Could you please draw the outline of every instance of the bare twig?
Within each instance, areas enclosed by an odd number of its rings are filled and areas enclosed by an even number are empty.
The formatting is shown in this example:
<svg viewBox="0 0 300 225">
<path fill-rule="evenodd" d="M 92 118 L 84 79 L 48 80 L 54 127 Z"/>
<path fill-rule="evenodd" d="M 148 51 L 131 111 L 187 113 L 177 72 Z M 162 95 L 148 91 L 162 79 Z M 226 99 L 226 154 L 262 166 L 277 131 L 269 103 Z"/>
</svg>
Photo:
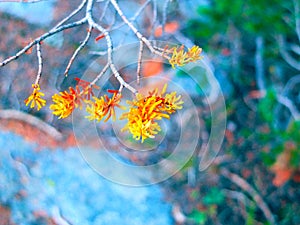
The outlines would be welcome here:
<svg viewBox="0 0 300 225">
<path fill-rule="evenodd" d="M 300 70 L 300 63 L 289 54 L 286 48 L 286 44 L 283 36 L 281 34 L 277 39 L 279 45 L 279 49 L 282 56 L 285 61 L 291 66 L 298 70 Z"/>
<path fill-rule="evenodd" d="M 245 221 L 247 217 L 246 206 L 249 206 L 252 202 L 243 192 L 228 190 L 229 189 L 224 189 L 223 191 L 228 198 L 236 199 L 240 204 L 240 207 L 238 207 L 241 212 L 241 213 L 245 219 Z"/>
<path fill-rule="evenodd" d="M 226 169 L 224 167 L 221 171 L 221 174 L 235 184 L 248 193 L 253 199 L 260 209 L 261 209 L 269 223 L 273 225 L 276 225 L 276 221 L 268 206 L 264 201 L 257 191 L 245 180 L 243 178 L 236 174 L 230 172 Z"/>
<path fill-rule="evenodd" d="M 107 30 L 93 20 L 92 15 L 92 8 L 94 0 L 88 0 L 87 4 L 86 15 L 88 22 L 91 26 L 99 30 L 105 36 L 107 44 L 107 58 L 109 66 L 115 77 L 119 82 L 121 86 L 123 86 L 129 90 L 134 93 L 137 93 L 137 90 L 135 89 L 127 83 L 126 83 L 117 70 L 112 60 L 112 48 L 113 50 L 111 38 Z"/>
<path fill-rule="evenodd" d="M 14 60 L 15 60 L 22 55 L 32 47 L 38 43 L 39 43 L 45 39 L 55 34 L 64 30 L 78 26 L 83 24 L 87 22 L 87 20 L 88 19 L 84 18 L 80 20 L 72 23 L 61 26 L 42 35 L 31 42 L 18 52 L 14 55 L 6 59 L 2 62 L 0 63 L 0 67 L 4 66 Z"/>
<path fill-rule="evenodd" d="M 151 25 L 152 28 L 151 29 L 150 37 L 152 37 L 154 33 L 156 25 L 157 19 L 157 0 L 153 0 L 152 2 L 153 8 L 153 17 Z"/>
<path fill-rule="evenodd" d="M 137 84 L 140 84 L 140 80 L 141 66 L 142 61 L 143 47 L 143 43 L 144 42 L 140 41 L 140 46 L 138 59 L 137 70 Z"/>
<path fill-rule="evenodd" d="M 110 0 L 107 0 L 104 7 L 103 8 L 102 14 L 101 15 L 99 21 L 102 21 L 106 13 L 110 2 L 108 1 Z"/>
<path fill-rule="evenodd" d="M 296 44 L 291 44 L 289 47 L 292 51 L 298 55 L 300 55 L 300 46 Z"/>
<path fill-rule="evenodd" d="M 143 11 L 146 7 L 151 1 L 152 0 L 147 0 L 136 12 L 129 20 L 131 23 L 136 21 L 136 20 L 138 17 Z M 118 24 L 118 25 L 113 27 L 110 31 L 116 30 L 120 28 L 125 25 L 127 24 L 123 21 L 122 23 Z M 130 30 L 129 28 L 128 32 Z M 126 33 L 128 33 L 127 31 Z"/>
<path fill-rule="evenodd" d="M 294 5 L 295 17 L 296 33 L 300 44 L 300 11 L 299 0 L 295 0 L 293 1 Z"/>
<path fill-rule="evenodd" d="M 300 113 L 295 106 L 291 100 L 287 97 L 280 95 L 277 97 L 277 101 L 288 108 L 293 117 L 296 121 L 299 121 L 300 119 Z"/>
<path fill-rule="evenodd" d="M 162 52 L 160 52 L 154 49 L 152 45 L 149 40 L 144 37 L 137 29 L 128 19 L 124 14 L 122 10 L 120 8 L 116 0 L 110 0 L 111 3 L 114 7 L 119 15 L 122 19 L 130 28 L 140 41 L 141 40 L 146 45 L 151 52 L 160 56 L 163 57 L 163 56 Z"/>
<path fill-rule="evenodd" d="M 164 35 L 165 31 L 165 26 L 167 19 L 167 11 L 170 0 L 165 0 L 163 7 L 163 11 L 162 24 L 162 35 Z"/>
<path fill-rule="evenodd" d="M 265 88 L 264 69 L 264 60 L 263 56 L 264 46 L 264 40 L 262 36 L 258 36 L 256 39 L 256 48 L 255 61 L 256 77 L 257 87 L 258 87 L 260 91 L 265 92 L 266 88 Z"/>
<path fill-rule="evenodd" d="M 231 24 L 230 29 L 231 29 L 230 33 L 231 37 L 230 37 L 231 39 L 230 44 L 231 42 L 232 58 L 232 64 L 234 76 L 238 76 L 240 74 L 241 60 L 242 48 L 241 37 L 240 33 L 235 26 L 236 25 Z"/>
<path fill-rule="evenodd" d="M 38 42 L 36 46 L 37 50 L 38 64 L 38 71 L 36 79 L 35 84 L 38 84 L 40 80 L 42 73 L 42 68 L 43 64 L 42 61 L 41 48 L 41 44 L 39 43 Z"/>
<path fill-rule="evenodd" d="M 75 15 L 83 8 L 87 1 L 88 0 L 83 0 L 79 6 L 72 12 L 66 17 L 57 24 L 55 25 L 53 29 L 55 29 L 59 27 Z"/>
<path fill-rule="evenodd" d="M 84 48 L 88 41 L 91 35 L 92 29 L 93 29 L 92 26 L 89 26 L 87 33 L 87 34 L 84 40 L 76 50 L 72 56 L 68 64 L 64 73 L 65 76 L 67 76 L 71 66 L 76 57 L 80 51 Z"/>
<path fill-rule="evenodd" d="M 96 84 L 96 83 L 103 75 L 107 70 L 109 67 L 110 66 L 109 63 L 107 63 L 102 70 L 94 80 L 90 83 L 90 87 L 91 87 Z"/>
<path fill-rule="evenodd" d="M 0 118 L 3 119 L 12 119 L 22 121 L 31 125 L 38 128 L 40 130 L 44 132 L 55 139 L 56 140 L 62 140 L 63 136 L 62 134 L 53 127 L 41 120 L 36 117 L 33 116 L 20 111 L 14 110 L 0 110 Z"/>
<path fill-rule="evenodd" d="M 69 221 L 61 215 L 61 210 L 58 208 L 60 207 L 54 206 L 51 211 L 52 213 L 52 217 L 55 223 L 59 225 L 71 225 L 70 221 Z"/>
</svg>

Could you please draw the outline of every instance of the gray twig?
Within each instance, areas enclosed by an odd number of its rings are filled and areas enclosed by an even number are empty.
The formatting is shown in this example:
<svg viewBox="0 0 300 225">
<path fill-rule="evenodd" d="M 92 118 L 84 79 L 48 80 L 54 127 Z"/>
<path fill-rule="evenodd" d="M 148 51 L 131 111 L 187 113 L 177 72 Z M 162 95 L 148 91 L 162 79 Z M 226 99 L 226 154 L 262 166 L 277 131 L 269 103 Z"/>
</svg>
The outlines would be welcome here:
<svg viewBox="0 0 300 225">
<path fill-rule="evenodd" d="M 245 180 L 243 178 L 236 174 L 230 172 L 226 169 L 224 167 L 221 171 L 221 174 L 235 184 L 248 193 L 256 203 L 258 206 L 260 208 L 271 225 L 276 225 L 276 221 L 268 206 L 264 201 L 257 191 Z"/>
<path fill-rule="evenodd" d="M 143 43 L 144 42 L 140 41 L 140 46 L 138 59 L 137 70 L 137 84 L 140 84 L 140 80 L 141 66 L 142 61 L 143 47 Z"/>
<path fill-rule="evenodd" d="M 37 50 L 38 64 L 38 71 L 36 79 L 35 84 L 38 84 L 40 80 L 42 73 L 42 67 L 43 65 L 41 51 L 41 44 L 39 43 L 38 42 L 36 46 Z"/>
<path fill-rule="evenodd" d="M 87 20 L 88 19 L 84 18 L 80 20 L 72 23 L 61 26 L 55 29 L 53 29 L 37 38 L 31 42 L 18 52 L 14 55 L 6 59 L 2 62 L 0 63 L 0 67 L 4 66 L 14 60 L 15 60 L 22 55 L 32 47 L 38 43 L 39 43 L 45 39 L 55 34 L 64 30 L 78 26 L 83 24 L 87 22 Z"/>
<path fill-rule="evenodd" d="M 277 37 L 277 40 L 279 45 L 279 49 L 281 54 L 283 58 L 289 65 L 298 70 L 300 70 L 300 63 L 289 54 L 286 48 L 286 43 L 283 36 L 281 35 Z"/>
<path fill-rule="evenodd" d="M 163 11 L 162 22 L 162 35 L 164 35 L 165 31 L 165 26 L 167 19 L 167 11 L 170 0 L 165 0 L 163 7 Z"/>
<path fill-rule="evenodd" d="M 78 54 L 86 45 L 91 35 L 92 29 L 93 29 L 92 26 L 89 26 L 87 33 L 87 34 L 84 40 L 76 50 L 73 54 L 70 60 L 69 61 L 69 62 L 64 73 L 65 76 L 67 76 L 71 66 L 73 62 Z"/>
<path fill-rule="evenodd" d="M 110 36 L 107 30 L 93 20 L 92 15 L 92 8 L 94 0 L 88 0 L 87 4 L 86 15 L 87 20 L 90 25 L 95 28 L 99 30 L 105 36 L 107 44 L 107 56 L 108 64 L 115 77 L 119 82 L 121 86 L 123 86 L 129 90 L 134 93 L 137 93 L 137 90 L 135 89 L 127 83 L 124 80 L 121 76 L 113 63 L 112 58 L 112 49 L 113 49 L 112 45 L 112 41 Z"/>
<path fill-rule="evenodd" d="M 299 42 L 300 44 L 300 11 L 299 0 L 294 0 L 293 3 L 294 3 L 295 17 L 296 32 L 298 37 Z"/>
<path fill-rule="evenodd" d="M 264 46 L 264 40 L 262 36 L 258 36 L 256 39 L 256 48 L 255 61 L 256 75 L 256 79 L 257 85 L 260 91 L 265 92 L 266 86 L 265 88 L 264 70 L 264 60 L 263 56 Z"/>
<path fill-rule="evenodd" d="M 75 15 L 83 8 L 87 1 L 88 0 L 83 0 L 79 6 L 66 17 L 57 24 L 55 25 L 53 29 L 55 29 L 59 27 Z"/>
</svg>

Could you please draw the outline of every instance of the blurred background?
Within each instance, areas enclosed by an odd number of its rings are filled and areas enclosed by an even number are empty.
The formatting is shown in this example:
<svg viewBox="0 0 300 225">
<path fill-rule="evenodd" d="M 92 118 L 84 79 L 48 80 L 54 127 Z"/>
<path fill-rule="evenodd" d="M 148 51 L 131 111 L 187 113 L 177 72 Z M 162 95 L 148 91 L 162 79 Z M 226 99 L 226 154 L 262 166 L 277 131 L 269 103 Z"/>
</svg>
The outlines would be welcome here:
<svg viewBox="0 0 300 225">
<path fill-rule="evenodd" d="M 218 155 L 208 169 L 199 172 L 199 162 L 201 158 L 201 145 L 210 136 L 211 122 L 210 111 L 215 110 L 205 103 L 203 84 L 200 89 L 188 75 L 177 69 L 170 75 L 173 81 L 188 93 L 199 113 L 201 132 L 198 146 L 193 155 L 180 171 L 162 183 L 140 188 L 127 187 L 107 181 L 88 166 L 78 150 L 72 127 L 72 119 L 58 120 L 46 106 L 39 111 L 26 107 L 22 101 L 30 94 L 38 66 L 35 47 L 20 58 L 0 68 L 0 224 L 184 224 L 241 224 L 254 225 L 258 224 L 299 225 L 300 221 L 300 72 L 300 0 L 265 0 L 257 1 L 249 0 L 221 1 L 211 0 L 135 0 L 119 0 L 119 6 L 145 36 L 152 40 L 166 41 L 189 47 L 197 45 L 203 48 L 204 61 L 209 67 L 218 81 L 226 102 L 227 122 L 224 140 Z M 79 5 L 80 1 L 61 1 L 47 0 L 34 3 L 15 1 L 0 1 L 0 62 L 14 54 L 35 38 L 48 31 Z M 57 34 L 42 42 L 43 66 L 42 89 L 49 103 L 53 94 L 76 84 L 75 77 L 81 77 L 95 59 L 103 56 L 106 46 L 105 40 L 95 41 L 99 34 L 93 31 L 90 41 L 73 63 L 67 79 L 63 74 L 71 56 L 85 36 L 88 26 L 80 26 Z M 94 14 L 98 22 L 110 29 L 114 47 L 136 42 L 136 38 L 122 22 L 109 3 L 104 0 L 94 4 Z M 151 164 L 171 153 L 176 141 L 173 134 L 166 135 L 168 141 L 159 151 L 145 154 L 122 152 L 119 145 L 107 134 L 106 145 L 115 154 L 119 154 L 132 163 L 139 165 Z M 147 77 L 157 77 L 172 70 L 160 60 L 142 63 L 142 76 Z M 84 17 L 84 10 L 74 17 L 73 21 Z M 129 78 L 130 69 L 121 71 Z M 95 148 L 91 137 L 89 149 Z M 168 126 L 177 126 L 175 122 L 170 122 Z M 110 134 L 110 130 L 104 126 L 104 130 Z M 210 82 L 208 78 L 202 82 Z"/>
</svg>

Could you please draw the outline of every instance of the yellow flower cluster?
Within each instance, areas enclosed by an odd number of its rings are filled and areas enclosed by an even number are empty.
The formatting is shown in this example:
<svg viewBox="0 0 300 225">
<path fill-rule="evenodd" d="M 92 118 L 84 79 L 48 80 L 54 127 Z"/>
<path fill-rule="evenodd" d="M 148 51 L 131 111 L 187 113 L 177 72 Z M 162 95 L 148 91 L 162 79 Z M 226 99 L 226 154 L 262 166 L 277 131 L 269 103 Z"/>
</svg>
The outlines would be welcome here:
<svg viewBox="0 0 300 225">
<path fill-rule="evenodd" d="M 93 88 L 99 89 L 99 87 L 93 84 L 93 85 L 89 82 L 82 80 L 79 78 L 75 78 L 75 79 L 78 83 L 75 88 L 69 87 L 69 92 L 67 91 L 60 92 L 59 94 L 54 94 L 52 97 L 54 104 L 50 105 L 50 109 L 53 110 L 53 114 L 60 117 L 59 118 L 59 119 L 68 117 L 73 111 L 74 109 L 78 107 L 82 110 L 82 107 L 83 103 L 87 103 L 91 102 L 89 97 L 94 95 L 93 90 Z"/>
<path fill-rule="evenodd" d="M 30 103 L 30 108 L 34 108 L 36 105 L 38 111 L 46 104 L 46 100 L 45 100 L 40 97 L 44 96 L 44 93 L 40 91 L 40 87 L 39 84 L 32 84 L 33 91 L 31 95 L 25 100 L 24 101 L 24 102 L 27 107 Z"/>
<path fill-rule="evenodd" d="M 177 48 L 175 47 L 169 50 L 173 50 L 173 52 L 171 58 L 168 60 L 174 69 L 176 64 L 178 66 L 183 66 L 188 63 L 190 62 L 194 62 L 200 59 L 201 59 L 201 57 L 200 55 L 203 49 L 197 46 L 193 46 L 192 48 L 188 48 L 188 50 L 189 51 L 185 52 L 183 46 L 179 48 Z"/>
<path fill-rule="evenodd" d="M 79 106 L 81 107 L 82 105 L 82 100 L 80 90 L 79 91 L 77 86 L 75 90 L 71 87 L 70 86 L 69 91 L 70 92 L 66 91 L 60 92 L 59 94 L 55 94 L 51 97 L 54 103 L 50 105 L 50 109 L 52 110 L 54 115 L 59 116 L 59 119 L 68 117 L 73 111 L 73 110 Z"/>
<path fill-rule="evenodd" d="M 127 119 L 128 121 L 122 131 L 128 130 L 132 134 L 134 139 L 139 140 L 143 143 L 145 139 L 150 138 L 154 138 L 155 136 L 161 129 L 157 121 L 163 118 L 169 119 L 171 114 L 182 108 L 183 101 L 181 99 L 181 95 L 177 96 L 176 92 L 169 93 L 165 93 L 166 91 L 167 85 L 165 85 L 162 91 L 159 94 L 158 89 L 156 89 L 148 94 L 150 95 L 146 96 L 141 94 L 137 94 L 135 100 L 126 102 L 131 106 L 129 112 L 123 114 L 120 119 Z"/>
<path fill-rule="evenodd" d="M 95 100 L 94 102 L 90 101 L 88 103 L 88 107 L 87 105 L 86 110 L 90 115 L 85 117 L 89 119 L 90 120 L 95 120 L 99 122 L 106 116 L 107 116 L 104 122 L 108 121 L 108 119 L 112 117 L 113 121 L 117 120 L 116 119 L 115 111 L 114 107 L 124 108 L 118 104 L 121 102 L 121 94 L 115 92 L 112 97 L 113 98 L 110 98 L 106 95 L 99 97 L 101 98 L 93 97 L 94 101 Z"/>
</svg>

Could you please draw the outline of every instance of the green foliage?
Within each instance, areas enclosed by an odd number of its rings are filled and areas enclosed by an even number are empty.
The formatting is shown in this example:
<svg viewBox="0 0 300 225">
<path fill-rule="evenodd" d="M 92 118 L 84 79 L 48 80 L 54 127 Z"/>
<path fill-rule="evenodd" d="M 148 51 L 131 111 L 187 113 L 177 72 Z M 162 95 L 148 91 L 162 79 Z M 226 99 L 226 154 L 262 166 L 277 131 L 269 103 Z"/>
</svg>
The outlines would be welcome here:
<svg viewBox="0 0 300 225">
<path fill-rule="evenodd" d="M 261 100 L 258 106 L 258 110 L 261 116 L 266 122 L 272 124 L 273 126 L 274 116 L 274 108 L 276 104 L 276 93 L 274 89 L 270 89 L 268 90 L 267 91 L 266 96 Z"/>
<path fill-rule="evenodd" d="M 216 1 L 211 1 L 211 5 L 200 6 L 197 11 L 200 18 L 196 20 L 189 21 L 188 25 L 190 33 L 189 34 L 196 38 L 210 37 L 217 33 L 224 33 L 228 31 L 229 26 L 233 25 L 238 29 L 249 34 L 266 36 L 281 33 L 286 33 L 290 31 L 283 19 L 283 16 L 288 16 L 290 11 L 286 10 L 291 6 L 291 2 L 285 2 L 281 0 L 264 0 L 258 1 L 250 0 L 242 1 L 244 0 L 226 1 Z M 199 28 L 197 29 L 190 29 L 192 28 Z"/>
<path fill-rule="evenodd" d="M 202 203 L 205 207 L 204 209 L 200 210 L 196 209 L 190 214 L 189 214 L 188 218 L 194 222 L 199 225 L 203 224 L 207 221 L 209 217 L 213 217 L 215 216 L 217 212 L 217 207 L 215 206 L 223 204 L 225 200 L 225 196 L 223 192 L 223 191 L 218 188 L 214 187 L 209 190 L 208 193 L 201 198 L 199 191 L 195 190 L 194 190 L 190 193 L 190 197 L 194 200 L 201 199 Z"/>
<path fill-rule="evenodd" d="M 188 217 L 188 219 L 192 220 L 195 223 L 201 225 L 205 223 L 207 219 L 207 214 L 204 212 L 197 210 L 193 211 Z"/>
<path fill-rule="evenodd" d="M 257 221 L 255 219 L 255 211 L 256 209 L 255 204 L 251 204 L 247 209 L 247 216 L 246 218 L 245 225 L 256 225 L 257 223 Z"/>
<path fill-rule="evenodd" d="M 224 194 L 221 189 L 220 191 L 218 188 L 212 188 L 208 193 L 203 199 L 203 203 L 206 205 L 217 204 L 217 205 L 223 203 L 225 199 L 225 198 Z"/>
<path fill-rule="evenodd" d="M 266 130 L 269 132 L 259 132 L 258 136 L 260 143 L 264 146 L 268 146 L 270 151 L 265 151 L 261 153 L 262 161 L 268 166 L 272 166 L 276 162 L 277 158 L 282 152 L 287 151 L 291 154 L 289 165 L 293 168 L 298 168 L 300 161 L 300 151 L 299 153 L 300 145 L 300 121 L 292 121 L 287 129 L 283 130 L 276 127 L 274 122 L 275 118 L 274 109 L 276 105 L 276 94 L 274 89 L 269 89 L 266 95 L 260 102 L 258 106 L 258 110 L 261 117 L 266 124 L 268 129 Z"/>
</svg>

